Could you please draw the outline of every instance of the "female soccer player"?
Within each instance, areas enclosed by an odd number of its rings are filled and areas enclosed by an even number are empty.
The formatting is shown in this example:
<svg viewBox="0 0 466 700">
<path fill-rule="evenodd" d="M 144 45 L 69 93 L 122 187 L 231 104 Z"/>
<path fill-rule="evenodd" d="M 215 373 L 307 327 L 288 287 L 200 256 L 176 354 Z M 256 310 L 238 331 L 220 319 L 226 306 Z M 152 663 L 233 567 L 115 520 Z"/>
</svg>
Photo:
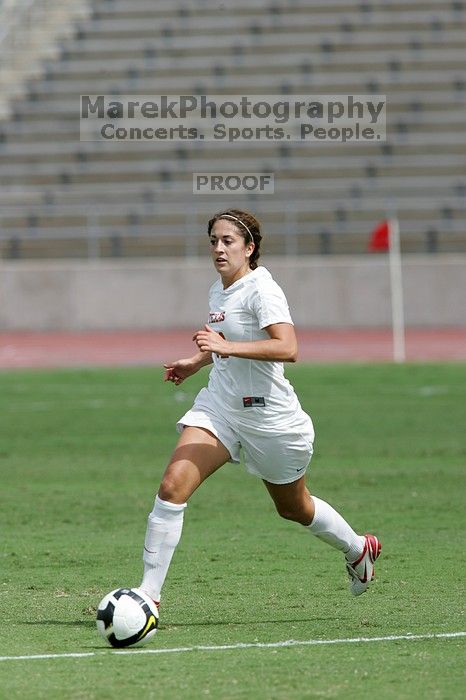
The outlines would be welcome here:
<svg viewBox="0 0 466 700">
<path fill-rule="evenodd" d="M 149 515 L 143 554 L 144 572 L 141 588 L 159 604 L 162 587 L 175 549 L 181 537 L 184 510 L 190 497 L 203 481 L 227 462 L 239 462 L 241 448 L 247 470 L 263 480 L 280 516 L 300 523 L 314 535 L 344 554 L 352 595 L 360 595 L 366 590 L 374 574 L 374 561 L 380 555 L 381 545 L 374 535 L 358 535 L 328 503 L 310 494 L 305 484 L 305 473 L 313 451 L 314 430 L 311 419 L 302 409 L 292 386 L 284 376 L 283 362 L 295 362 L 297 358 L 297 340 L 285 295 L 266 268 L 257 265 L 262 237 L 258 220 L 250 213 L 230 208 L 209 220 L 208 232 L 213 263 L 220 277 L 211 287 L 209 297 L 209 323 L 193 335 L 199 351 L 189 359 L 180 359 L 165 365 L 165 380 L 178 385 L 202 367 L 213 363 L 207 387 L 199 392 L 192 407 L 178 422 L 179 440 L 163 476 L 153 509 Z"/>
</svg>

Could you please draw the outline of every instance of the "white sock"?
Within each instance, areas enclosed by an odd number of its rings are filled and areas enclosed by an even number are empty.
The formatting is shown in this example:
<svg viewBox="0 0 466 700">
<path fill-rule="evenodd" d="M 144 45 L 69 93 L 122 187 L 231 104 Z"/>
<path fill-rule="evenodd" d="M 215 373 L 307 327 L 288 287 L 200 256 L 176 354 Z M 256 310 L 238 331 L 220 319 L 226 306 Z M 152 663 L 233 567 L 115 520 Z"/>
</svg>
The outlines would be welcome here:
<svg viewBox="0 0 466 700">
<path fill-rule="evenodd" d="M 315 508 L 315 513 L 314 518 L 311 524 L 307 526 L 311 533 L 323 541 L 335 548 L 343 552 L 349 562 L 355 561 L 363 550 L 365 541 L 364 537 L 357 534 L 344 519 L 334 508 L 324 501 L 312 495 Z"/>
<path fill-rule="evenodd" d="M 157 494 L 152 512 L 149 514 L 143 553 L 144 573 L 140 588 L 156 601 L 160 601 L 161 590 L 167 574 L 172 557 L 180 539 L 183 525 L 184 510 L 187 504 L 176 504 L 161 500 Z"/>
</svg>

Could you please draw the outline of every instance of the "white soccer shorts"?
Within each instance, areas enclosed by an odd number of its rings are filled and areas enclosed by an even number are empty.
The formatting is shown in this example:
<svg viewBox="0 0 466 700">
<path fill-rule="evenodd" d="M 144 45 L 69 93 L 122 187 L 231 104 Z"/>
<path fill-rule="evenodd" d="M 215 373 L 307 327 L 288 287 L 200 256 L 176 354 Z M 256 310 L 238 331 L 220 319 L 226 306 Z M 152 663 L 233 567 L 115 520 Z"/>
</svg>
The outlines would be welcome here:
<svg viewBox="0 0 466 700">
<path fill-rule="evenodd" d="M 245 408 L 243 412 L 228 412 L 223 406 L 221 411 L 216 408 L 207 389 L 203 389 L 198 395 L 193 406 L 177 423 L 177 429 L 179 433 L 187 426 L 203 427 L 216 436 L 229 452 L 233 463 L 240 463 L 240 452 L 242 448 L 246 469 L 250 474 L 275 484 L 284 484 L 293 482 L 305 474 L 313 453 L 314 430 L 310 417 L 300 408 L 295 413 L 291 422 L 288 414 L 286 418 L 286 429 L 261 426 L 260 407 Z"/>
</svg>

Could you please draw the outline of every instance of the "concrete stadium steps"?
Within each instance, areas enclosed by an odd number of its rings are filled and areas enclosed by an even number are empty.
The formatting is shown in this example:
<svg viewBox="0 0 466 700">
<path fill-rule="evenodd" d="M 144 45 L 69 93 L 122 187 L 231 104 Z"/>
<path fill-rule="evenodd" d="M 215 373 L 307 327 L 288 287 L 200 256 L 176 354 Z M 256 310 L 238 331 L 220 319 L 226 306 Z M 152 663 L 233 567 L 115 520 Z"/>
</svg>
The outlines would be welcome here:
<svg viewBox="0 0 466 700">
<path fill-rule="evenodd" d="M 330 60 L 341 51 L 353 52 L 354 57 L 362 50 L 371 50 L 375 55 L 383 47 L 389 46 L 392 51 L 411 50 L 415 55 L 426 49 L 441 49 L 446 47 L 460 51 L 464 43 L 464 22 L 460 21 L 460 29 L 455 22 L 455 28 L 446 33 L 433 31 L 429 29 L 415 31 L 399 29 L 391 32 L 388 39 L 386 31 L 373 28 L 369 32 L 365 29 L 356 29 L 350 33 L 332 30 L 324 33 L 313 35 L 307 32 L 298 32 L 276 35 L 270 40 L 264 34 L 259 45 L 253 35 L 211 35 L 208 40 L 200 42 L 191 36 L 166 38 L 159 42 L 152 38 L 142 42 L 136 38 L 127 37 L 123 42 L 111 38 L 97 40 L 76 37 L 61 45 L 61 62 L 68 62 L 86 60 L 106 60 L 122 58 L 131 59 L 143 57 L 148 61 L 156 62 L 159 57 L 173 56 L 173 58 L 207 56 L 217 63 L 219 54 L 230 63 L 240 61 L 243 57 L 270 54 L 280 55 L 284 52 L 296 53 L 318 50 Z M 44 66 L 49 67 L 54 64 L 47 62 Z"/>
<path fill-rule="evenodd" d="M 290 173 L 285 177 L 278 177 L 276 183 L 276 192 L 288 202 L 305 197 L 312 201 L 313 197 L 332 203 L 338 198 L 345 197 L 359 202 L 376 197 L 381 199 L 393 197 L 403 199 L 423 197 L 427 198 L 457 196 L 460 200 L 466 196 L 466 174 L 462 177 L 451 175 L 439 179 L 435 172 L 417 177 L 404 176 L 352 179 L 333 177 L 330 188 L 328 182 L 319 178 L 296 178 Z M 0 204 L 6 211 L 19 205 L 50 208 L 77 204 L 81 207 L 87 205 L 92 206 L 108 204 L 126 206 L 128 213 L 140 205 L 151 206 L 159 201 L 176 206 L 186 192 L 191 180 L 187 176 L 183 182 L 179 180 L 174 183 L 153 183 L 142 188 L 139 183 L 129 182 L 125 183 L 123 188 L 117 188 L 111 183 L 101 182 L 97 185 L 84 182 L 71 188 L 63 184 L 53 188 L 45 186 L 4 186 L 0 191 Z"/>
<path fill-rule="evenodd" d="M 300 70 L 311 72 L 346 70 L 349 62 L 354 69 L 368 68 L 377 69 L 387 67 L 394 73 L 405 70 L 452 69 L 464 67 L 464 52 L 460 49 L 439 47 L 431 49 L 414 50 L 404 47 L 397 50 L 382 47 L 376 52 L 366 49 L 352 50 L 334 50 L 330 53 L 311 49 L 304 51 L 291 49 L 285 54 L 258 53 L 257 55 L 243 54 L 237 57 L 232 66 L 230 61 L 218 56 L 213 60 L 212 55 L 186 56 L 167 56 L 163 54 L 153 59 L 146 59 L 142 54 L 128 65 L 128 58 L 115 58 L 108 65 L 102 66 L 102 60 L 89 59 L 83 54 L 78 61 L 63 60 L 58 63 L 45 63 L 45 77 L 33 81 L 34 89 L 46 86 L 53 90 L 60 81 L 87 80 L 103 75 L 112 80 L 137 74 L 141 76 L 148 75 L 175 75 L 181 72 L 185 75 L 197 74 L 198 70 L 214 74 L 221 69 L 228 73 L 232 70 L 238 71 L 275 69 L 283 71 Z"/>
<path fill-rule="evenodd" d="M 60 173 L 46 175 L 39 173 L 32 173 L 25 176 L 10 176 L 6 175 L 0 177 L 0 186 L 18 186 L 30 185 L 36 188 L 42 187 L 59 191 L 60 186 L 74 188 L 80 184 L 94 185 L 97 189 L 102 179 L 102 174 L 82 172 L 78 173 L 71 173 L 65 170 Z M 109 170 L 105 176 L 106 182 L 121 189 L 130 180 L 142 187 L 162 187 L 165 182 L 183 182 L 171 172 L 162 177 L 156 172 L 142 172 L 138 170 L 132 173 Z M 449 164 L 440 165 L 432 164 L 429 169 L 421 165 L 414 167 L 387 166 L 383 167 L 378 166 L 376 176 L 383 178 L 387 177 L 408 176 L 415 177 L 424 175 L 426 171 L 435 172 L 439 179 L 446 175 L 464 176 L 464 157 L 454 168 Z M 364 168 L 353 168 L 347 167 L 343 169 L 328 169 L 311 172 L 307 170 L 295 171 L 296 176 L 309 181 L 315 179 L 325 182 L 331 192 L 333 176 L 337 175 L 345 177 L 363 178 L 365 174 Z M 186 183 L 185 196 L 192 196 L 192 182 L 190 178 Z M 366 203 L 362 199 L 359 205 L 363 207 Z M 288 176 L 290 172 L 283 171 L 284 177 Z M 218 167 L 216 172 L 224 172 L 225 166 L 221 171 Z M 269 167 L 266 172 L 274 172 Z M 237 168 L 229 172 L 238 172 Z M 244 199 L 243 195 L 235 199 Z"/>
<path fill-rule="evenodd" d="M 196 217 L 192 212 L 188 215 L 180 216 L 175 213 L 166 217 L 167 221 L 162 224 L 153 225 L 120 223 L 106 226 L 99 226 L 90 222 L 89 226 L 75 226 L 64 229 L 49 227 L 42 228 L 38 227 L 31 228 L 23 235 L 14 227 L 0 229 L 0 239 L 5 240 L 11 238 L 34 240 L 55 240 L 81 238 L 88 240 L 103 238 L 113 235 L 138 237 L 143 236 L 154 238 L 155 244 L 159 236 L 182 236 L 189 247 L 189 242 L 199 235 L 205 249 L 206 239 L 206 216 L 202 217 L 197 212 Z M 367 237 L 378 222 L 386 218 L 386 210 L 381 210 L 376 220 L 369 216 L 349 222 L 316 221 L 316 217 L 309 212 L 269 212 L 261 209 L 256 203 L 254 209 L 262 223 L 264 230 L 268 236 L 281 235 L 290 240 L 296 235 L 309 236 L 309 227 L 312 226 L 315 234 L 337 235 L 361 235 Z M 423 236 L 433 231 L 449 239 L 458 233 L 463 240 L 462 251 L 466 250 L 463 221 L 450 220 L 446 225 L 444 218 L 431 218 L 428 222 L 403 216 L 399 217 L 403 235 L 403 244 L 408 247 L 412 241 L 413 234 Z M 195 217 L 203 219 L 196 224 Z"/>
<path fill-rule="evenodd" d="M 361 155 L 340 156 L 331 158 L 322 156 L 313 157 L 306 155 L 294 156 L 287 160 L 264 154 L 262 160 L 237 157 L 230 157 L 226 163 L 224 154 L 211 157 L 207 163 L 205 158 L 190 159 L 188 174 L 184 164 L 178 159 L 142 160 L 138 161 L 114 160 L 107 162 L 99 160 L 90 165 L 86 162 L 70 163 L 62 170 L 58 169 L 55 163 L 8 163 L 0 166 L 0 185 L 6 185 L 16 183 L 30 184 L 66 182 L 68 184 L 81 181 L 97 182 L 104 177 L 107 182 L 144 181 L 150 182 L 158 178 L 170 181 L 191 178 L 192 172 L 275 172 L 286 178 L 292 172 L 294 177 L 311 178 L 330 178 L 335 175 L 351 177 L 371 177 L 400 174 L 411 175 L 423 175 L 427 168 L 435 169 L 438 174 L 455 174 L 460 176 L 464 174 L 464 155 L 456 154 L 421 154 L 392 157 L 381 160 L 376 158 L 370 159 Z"/>
<path fill-rule="evenodd" d="M 264 83 L 259 90 L 258 78 L 250 73 L 256 69 L 248 65 L 239 66 L 234 70 L 235 80 L 230 84 L 234 71 L 230 69 L 226 70 L 220 65 L 206 69 L 177 70 L 172 67 L 165 69 L 155 66 L 134 66 L 121 71 L 111 67 L 109 71 L 101 68 L 100 72 L 79 75 L 74 73 L 49 76 L 30 85 L 27 91 L 27 98 L 32 102 L 51 102 L 76 100 L 76 96 L 98 94 L 139 96 L 148 99 L 152 96 L 163 94 L 171 95 L 188 94 L 199 95 L 198 85 L 202 82 L 206 89 L 202 94 L 215 95 L 241 94 L 243 88 L 247 88 L 247 95 L 261 95 L 304 96 L 317 98 L 318 94 L 348 94 L 340 87 L 347 86 L 348 74 L 348 60 L 344 67 L 337 64 L 309 68 L 309 64 L 304 64 L 291 75 L 289 67 L 276 65 L 271 60 L 268 66 L 261 69 Z M 414 94 L 427 90 L 426 85 L 433 90 L 448 90 L 459 93 L 459 99 L 465 86 L 464 71 L 464 60 L 446 61 L 444 68 L 419 62 L 408 62 L 401 68 L 392 68 L 396 64 L 390 60 L 377 66 L 361 63 L 353 67 L 359 73 L 351 94 L 393 94 L 404 99 L 408 84 L 416 83 L 413 89 Z M 449 70 L 449 79 L 445 79 L 445 70 Z"/>
<path fill-rule="evenodd" d="M 161 16 L 166 15 L 170 17 L 177 16 L 182 18 L 191 13 L 198 15 L 209 15 L 216 11 L 224 14 L 225 8 L 219 6 L 218 0 L 184 0 L 175 4 L 172 0 L 159 0 L 156 4 L 151 0 L 132 0 L 131 4 L 123 0 L 96 0 L 93 4 L 93 14 L 96 18 L 107 16 L 111 17 L 132 16 L 139 14 L 144 17 L 153 14 Z M 242 14 L 251 13 L 269 13 L 274 15 L 299 13 L 303 11 L 310 11 L 317 13 L 337 12 L 348 9 L 348 0 L 312 0 L 311 7 L 308 0 L 288 0 L 264 2 L 263 0 L 235 0 L 235 11 Z M 373 0 L 360 3 L 356 11 L 363 13 L 369 13 L 382 7 L 384 11 L 396 14 L 401 11 L 423 9 L 427 11 L 437 12 L 439 8 L 439 0 L 389 0 L 389 2 L 378 3 Z M 447 10 L 456 14 L 461 14 L 464 8 L 464 3 L 451 1 L 443 4 L 442 10 Z"/>
<path fill-rule="evenodd" d="M 175 193 L 168 191 L 159 199 L 128 202 L 128 198 L 120 202 L 111 201 L 106 203 L 97 199 L 85 210 L 80 203 L 63 202 L 61 196 L 54 203 L 32 204 L 21 209 L 13 204 L 3 204 L 0 213 L 0 222 L 6 227 L 28 225 L 32 228 L 40 228 L 85 225 L 91 217 L 103 225 L 119 224 L 139 226 L 160 224 L 160 217 L 174 219 L 190 217 L 194 212 L 205 220 L 212 208 L 212 198 L 200 195 L 194 207 L 191 200 L 180 201 L 181 187 Z M 313 198 L 308 182 L 300 191 L 296 186 L 291 189 L 277 189 L 275 196 L 259 206 L 269 212 L 281 213 L 287 212 L 300 217 L 309 215 L 316 219 L 330 221 L 372 221 L 386 211 L 388 203 L 386 192 L 365 192 L 367 201 L 364 210 L 360 209 L 360 198 L 351 193 L 343 191 L 333 193 L 333 199 L 327 192 L 327 197 L 318 196 L 317 192 Z M 401 216 L 411 219 L 431 217 L 439 213 L 445 220 L 460 220 L 466 217 L 466 205 L 462 192 L 458 191 L 456 195 L 445 193 L 439 194 L 437 200 L 424 196 L 424 190 L 399 200 L 397 209 Z M 251 196 L 250 203 L 260 205 L 258 200 Z"/>
<path fill-rule="evenodd" d="M 387 147 L 404 143 L 416 142 L 421 132 L 448 136 L 456 134 L 460 136 L 464 133 L 464 105 L 461 99 L 450 92 L 444 92 L 438 102 L 429 104 L 419 101 L 418 97 L 408 96 L 404 101 L 399 96 L 389 95 L 387 132 L 389 139 Z M 109 145 L 104 142 L 79 142 L 79 126 L 75 110 L 71 113 L 67 112 L 61 115 L 39 115 L 33 120 L 20 120 L 0 123 L 0 151 L 8 148 L 14 144 L 23 145 L 26 149 L 34 146 L 48 148 L 60 148 L 63 144 L 64 152 L 71 142 L 78 148 L 88 148 L 97 152 Z M 190 144 L 190 148 L 218 149 L 220 144 L 212 142 Z M 122 152 L 131 144 L 120 143 L 117 152 Z M 162 150 L 168 145 L 160 141 L 156 147 Z M 263 143 L 258 145 L 262 149 L 268 145 Z M 176 147 L 183 147 L 183 143 L 179 142 Z M 332 143 L 325 146 L 332 150 Z M 138 148 L 137 144 L 131 147 Z M 273 147 L 278 144 L 272 143 Z"/>
<path fill-rule="evenodd" d="M 395 75 L 389 66 L 374 68 L 357 68 L 357 81 L 349 71 L 321 69 L 314 73 L 299 72 L 290 77 L 289 70 L 272 66 L 262 72 L 260 76 L 251 73 L 251 69 L 230 71 L 218 77 L 209 73 L 193 72 L 191 81 L 188 75 L 169 75 L 160 73 L 155 69 L 137 77 L 110 79 L 103 73 L 92 81 L 92 93 L 89 79 L 69 80 L 41 84 L 28 92 L 32 110 L 42 112 L 52 108 L 69 109 L 79 107 L 79 95 L 100 94 L 111 94 L 148 96 L 153 95 L 205 94 L 212 95 L 219 94 L 280 95 L 308 95 L 311 88 L 313 94 L 345 94 L 349 79 L 353 81 L 353 94 L 388 94 L 393 91 L 413 93 L 413 84 L 417 85 L 416 92 L 428 86 L 430 92 L 449 90 L 461 92 L 466 85 L 461 67 L 458 63 L 447 81 L 444 71 L 431 68 L 397 71 Z M 224 90 L 228 83 L 228 93 Z M 201 82 L 203 89 L 199 90 Z"/>
<path fill-rule="evenodd" d="M 9 217 L 22 219 L 35 213 L 39 217 L 49 218 L 52 226 L 54 219 L 68 216 L 85 218 L 90 210 L 113 217 L 131 217 L 136 214 L 153 216 L 161 213 L 183 215 L 194 211 L 203 211 L 206 215 L 212 208 L 212 197 L 199 194 L 195 204 L 190 200 L 180 201 L 182 196 L 191 180 L 183 182 L 178 181 L 176 189 L 172 190 L 167 188 L 164 193 L 156 192 L 152 200 L 142 193 L 137 196 L 131 193 L 117 200 L 113 198 L 106 201 L 101 201 L 102 194 L 97 194 L 89 210 L 84 210 L 80 201 L 66 201 L 66 193 L 59 193 L 55 201 L 33 202 L 27 210 L 18 208 L 15 203 L 3 202 L 0 212 L 0 222 Z M 301 181 L 288 179 L 285 184 L 278 181 L 274 196 L 270 197 L 266 206 L 268 211 L 283 211 L 284 203 L 288 202 L 287 208 L 296 211 L 333 211 L 340 207 L 349 212 L 356 211 L 364 218 L 365 213 L 360 211 L 360 197 L 349 191 L 348 184 L 331 190 L 314 187 L 319 182 L 310 180 Z M 419 187 L 416 191 L 412 191 L 404 197 L 400 197 L 399 211 L 418 211 L 422 207 L 425 212 L 448 206 L 466 210 L 466 203 L 460 190 L 453 194 L 446 189 L 439 193 L 439 200 L 435 203 L 431 197 L 423 195 L 427 187 Z M 367 198 L 367 211 L 371 212 L 378 208 L 383 208 L 387 200 L 386 189 L 372 190 L 367 186 L 360 189 Z M 250 194 L 251 202 L 262 195 Z M 132 207 L 128 211 L 128 205 L 132 203 Z M 463 179 L 462 188 L 466 186 Z"/>
<path fill-rule="evenodd" d="M 102 224 L 106 226 L 115 223 L 122 226 L 159 225 L 159 216 L 187 217 L 195 211 L 205 222 L 213 208 L 211 201 L 204 197 L 194 207 L 190 202 L 183 207 L 179 205 L 180 195 L 179 190 L 177 198 L 167 196 L 151 202 L 125 198 L 120 202 L 99 200 L 88 201 L 85 210 L 80 203 L 64 203 L 60 194 L 53 203 L 43 204 L 22 201 L 20 207 L 16 204 L 3 204 L 0 216 L 0 226 L 7 229 L 26 227 L 34 230 L 48 227 L 55 229 L 67 226 Z M 312 214 L 313 220 L 344 222 L 358 220 L 374 221 L 380 216 L 385 217 L 390 205 L 390 193 L 365 193 L 366 205 L 362 212 L 360 208 L 360 199 L 344 191 L 325 197 L 304 189 L 299 195 L 295 190 L 278 192 L 268 206 L 268 211 L 281 213 L 288 212 L 293 216 L 304 213 Z M 441 218 L 447 223 L 451 221 L 466 222 L 464 196 L 459 193 L 455 196 L 445 192 L 437 194 L 435 201 L 425 192 L 398 199 L 397 212 L 413 220 L 425 221 L 426 216 Z M 252 200 L 248 204 L 253 208 L 257 208 L 259 202 Z"/>
<path fill-rule="evenodd" d="M 355 9 L 352 4 L 338 9 L 338 19 L 336 20 L 335 11 L 315 12 L 310 2 L 306 7 L 291 13 L 268 13 L 259 7 L 254 13 L 245 14 L 236 6 L 234 12 L 228 13 L 228 32 L 237 34 L 252 33 L 259 42 L 262 35 L 301 30 L 306 30 L 311 33 L 334 29 L 336 25 L 351 31 L 352 26 L 363 26 L 369 31 L 373 27 L 387 31 L 396 30 L 401 26 L 416 30 L 447 31 L 456 27 L 462 16 L 446 4 L 430 10 L 422 7 L 414 8 L 401 8 L 394 12 L 387 9 L 387 5 L 375 4 L 370 12 Z M 143 15 L 94 14 L 90 19 L 78 21 L 77 30 L 81 37 L 103 38 L 109 35 L 115 38 L 124 38 L 132 35 L 143 39 L 145 36 L 170 38 L 190 31 L 199 36 L 206 36 L 212 32 L 222 32 L 225 28 L 225 13 L 211 12 L 175 13 L 172 17 L 164 18 L 157 14 L 155 2 L 153 11 Z"/>
<path fill-rule="evenodd" d="M 156 95 L 200 94 L 198 87 L 201 81 L 204 89 L 201 93 L 209 95 L 228 95 L 245 93 L 251 95 L 309 95 L 310 89 L 315 99 L 321 94 L 343 95 L 348 84 L 349 72 L 336 68 L 317 69 L 313 75 L 302 71 L 290 78 L 289 70 L 272 66 L 264 70 L 261 78 L 251 74 L 251 68 L 237 69 L 234 76 L 228 72 L 218 77 L 212 75 L 215 71 L 203 74 L 193 71 L 191 80 L 185 71 L 181 77 L 169 75 L 156 69 L 150 69 L 140 73 L 135 70 L 133 77 L 110 78 L 103 72 L 91 82 L 89 78 L 58 81 L 44 81 L 29 90 L 28 97 L 32 103 L 43 103 L 43 109 L 67 102 L 76 109 L 80 95 L 116 95 L 136 95 L 147 99 Z M 450 79 L 446 81 L 444 71 L 427 67 L 420 69 L 393 72 L 390 66 L 376 68 L 372 67 L 358 68 L 358 80 L 354 84 L 352 95 L 406 93 L 415 95 L 429 86 L 429 91 L 443 91 L 447 89 L 460 94 L 466 86 L 462 67 L 458 62 L 456 67 L 451 69 Z M 229 91 L 224 90 L 227 83 Z M 413 91 L 413 82 L 417 87 Z"/>
<path fill-rule="evenodd" d="M 310 153 L 301 157 L 295 156 L 293 150 L 280 152 L 280 147 L 244 154 L 244 161 L 240 161 L 242 153 L 237 149 L 227 148 L 218 152 L 208 163 L 200 159 L 209 157 L 209 150 L 194 154 L 180 150 L 164 152 L 148 147 L 143 154 L 136 149 L 115 153 L 102 151 L 98 154 L 92 151 L 81 148 L 70 141 L 69 150 L 57 149 L 48 153 L 40 149 L 30 155 L 23 149 L 28 144 L 21 144 L 21 151 L 14 146 L 0 151 L 0 176 L 22 177 L 29 174 L 49 176 L 55 172 L 61 178 L 64 173 L 70 176 L 76 173 L 101 174 L 115 165 L 122 173 L 147 172 L 168 179 L 190 179 L 193 173 L 223 173 L 231 171 L 230 163 L 241 169 L 233 172 L 252 173 L 273 172 L 277 180 L 282 179 L 292 161 L 301 165 L 307 162 L 311 171 L 316 164 L 316 159 L 323 157 L 329 159 L 341 155 L 341 143 L 339 152 L 335 153 L 336 146 L 330 147 L 326 153 L 313 144 L 307 147 Z M 425 147 L 429 146 L 430 157 L 452 155 L 455 161 L 460 154 L 466 155 L 466 134 L 454 135 L 440 139 L 434 133 L 431 139 L 420 133 L 414 144 L 410 143 L 405 146 L 402 141 L 389 149 L 364 147 L 348 146 L 345 151 L 348 160 L 347 167 L 354 165 L 359 168 L 363 165 L 368 178 L 372 177 L 371 172 L 375 167 L 380 174 L 380 166 L 401 167 L 406 163 L 416 166 L 418 156 L 420 168 L 425 164 Z M 338 162 L 325 163 L 325 168 L 340 169 Z M 374 159 L 380 157 L 376 165 Z"/>
<path fill-rule="evenodd" d="M 95 0 L 93 6 L 95 15 L 103 15 L 107 13 L 111 16 L 130 15 L 137 12 L 146 16 L 151 13 L 183 16 L 190 12 L 209 14 L 216 11 L 224 12 L 225 8 L 219 6 L 218 0 L 183 0 L 175 4 L 172 0 L 158 0 L 156 4 L 151 0 L 134 0 L 130 3 L 125 0 Z M 272 0 L 264 3 L 264 0 L 235 0 L 235 10 L 242 13 L 255 12 L 288 13 L 299 12 L 309 7 L 309 0 Z M 418 8 L 435 11 L 439 8 L 439 0 L 390 0 L 384 4 L 384 8 L 388 11 L 396 12 L 410 8 L 414 10 Z M 312 12 L 319 12 L 338 11 L 348 7 L 348 0 L 312 0 Z M 443 5 L 456 13 L 462 13 L 463 3 L 453 1 Z M 360 8 L 361 12 L 370 12 L 377 6 L 373 0 L 361 3 Z"/>
<path fill-rule="evenodd" d="M 162 231 L 139 231 L 133 236 L 119 230 L 101 231 L 98 237 L 83 236 L 82 230 L 70 230 L 68 236 L 44 237 L 30 235 L 21 237 L 0 233 L 0 256 L 7 258 L 67 258 L 124 257 L 205 256 L 208 252 L 205 233 L 187 236 L 180 227 L 167 227 Z M 266 237 L 263 248 L 264 255 L 329 254 L 362 254 L 367 252 L 370 231 L 351 230 L 337 231 L 326 228 L 319 229 L 316 235 L 309 236 L 309 222 L 302 222 L 300 230 L 290 236 L 285 223 L 280 227 L 276 225 L 273 231 L 265 222 Z M 401 220 L 403 253 L 428 252 L 466 252 L 464 228 L 458 229 L 453 228 L 447 233 L 441 234 L 443 222 L 434 220 L 428 230 L 421 230 Z"/>
<path fill-rule="evenodd" d="M 268 244 L 274 252 L 365 252 L 368 236 L 377 221 L 385 217 L 391 200 L 396 201 L 402 229 L 404 250 L 465 250 L 466 218 L 463 203 L 466 190 L 464 115 L 465 89 L 464 66 L 465 11 L 463 1 L 417 0 L 349 3 L 345 0 L 241 0 L 220 8 L 217 0 L 92 0 L 92 15 L 75 23 L 74 35 L 61 43 L 59 59 L 45 61 L 43 76 L 28 83 L 26 98 L 14 103 L 12 120 L 0 125 L 0 254 L 8 257 L 205 254 L 205 220 L 217 209 L 237 202 L 234 196 L 209 197 L 192 195 L 192 172 L 275 172 L 275 197 L 242 196 L 238 203 L 258 213 L 269 235 Z M 79 142 L 79 94 L 190 94 L 216 94 L 383 94 L 387 95 L 388 142 L 384 144 L 299 144 L 287 142 L 243 143 L 131 143 Z"/>
<path fill-rule="evenodd" d="M 53 163 L 63 167 L 76 165 L 92 169 L 94 164 L 114 162 L 118 164 L 133 162 L 144 164 L 149 161 L 153 164 L 170 168 L 200 168 L 199 159 L 207 158 L 217 166 L 215 159 L 231 158 L 234 153 L 235 159 L 244 158 L 247 166 L 253 170 L 262 164 L 263 159 L 276 158 L 274 167 L 280 167 L 296 157 L 308 157 L 311 165 L 316 157 L 337 158 L 342 156 L 342 144 L 313 142 L 308 144 L 280 142 L 265 143 L 247 142 L 220 145 L 208 141 L 203 148 L 192 150 L 181 142 L 177 145 L 168 144 L 140 143 L 122 142 L 116 148 L 113 142 L 77 142 L 73 140 L 62 142 L 44 140 L 38 143 L 35 139 L 30 142 L 21 141 L 0 143 L 0 173 L 3 166 L 8 166 L 11 173 L 25 172 L 28 166 L 40 165 L 44 167 L 44 173 L 51 170 Z M 343 146 L 345 158 L 353 157 L 370 159 L 377 155 L 384 162 L 393 162 L 416 155 L 423 156 L 428 145 L 430 154 L 450 154 L 457 155 L 466 152 L 466 134 L 460 123 L 457 130 L 441 131 L 437 123 L 430 128 L 418 126 L 416 132 L 408 136 L 404 133 L 396 133 L 390 137 L 390 144 L 347 143 Z"/>
<path fill-rule="evenodd" d="M 404 103 L 404 111 L 402 102 L 397 95 L 398 108 L 389 95 L 387 132 L 392 135 L 395 130 L 414 133 L 420 128 L 426 125 L 438 131 L 448 125 L 449 121 L 458 123 L 456 114 L 465 108 L 461 96 L 445 91 L 438 93 L 434 100 L 429 104 L 420 101 L 420 95 L 408 95 Z M 79 104 L 75 103 L 73 112 L 64 111 L 60 114 L 47 117 L 46 113 L 39 115 L 34 119 L 27 119 L 23 121 L 20 117 L 13 122 L 0 124 L 0 149 L 3 143 L 57 141 L 58 137 L 61 142 L 72 141 L 77 144 L 79 137 L 79 125 L 78 118 Z M 178 141 L 175 146 L 184 145 L 190 145 L 186 142 Z M 95 143 L 96 150 L 104 140 Z M 164 148 L 164 142 L 159 142 L 158 147 Z M 193 143 L 192 148 L 198 148 L 199 143 Z M 274 147 L 277 142 L 267 142 Z"/>
<path fill-rule="evenodd" d="M 27 226 L 33 233 L 39 231 L 41 236 L 48 231 L 49 235 L 60 233 L 63 229 L 92 228 L 142 231 L 151 229 L 160 233 L 167 224 L 178 222 L 183 228 L 192 214 L 192 207 L 179 207 L 175 212 L 173 206 L 160 203 L 151 207 L 138 208 L 134 205 L 131 211 L 114 206 L 110 209 L 98 205 L 85 211 L 76 207 L 47 212 L 3 211 L 0 216 L 1 231 L 20 231 Z M 345 200 L 335 200 L 330 207 L 324 207 L 320 201 L 310 202 L 306 199 L 294 202 L 292 207 L 287 206 L 287 201 L 275 197 L 272 207 L 269 202 L 268 213 L 286 213 L 289 223 L 298 224 L 312 221 L 313 226 L 324 224 L 337 224 L 342 228 L 356 231 L 363 221 L 369 223 L 385 218 L 387 202 L 376 198 L 371 199 L 370 205 L 361 212 L 356 202 Z M 440 204 L 423 198 L 418 203 L 411 199 L 400 203 L 397 209 L 400 218 L 408 222 L 423 222 L 426 216 L 433 220 L 442 220 L 447 227 L 452 222 L 466 222 L 466 210 L 464 205 L 455 197 L 443 197 Z M 205 220 L 209 219 L 209 210 L 206 204 L 198 209 L 196 214 Z M 422 208 L 423 216 L 419 215 Z"/>
</svg>

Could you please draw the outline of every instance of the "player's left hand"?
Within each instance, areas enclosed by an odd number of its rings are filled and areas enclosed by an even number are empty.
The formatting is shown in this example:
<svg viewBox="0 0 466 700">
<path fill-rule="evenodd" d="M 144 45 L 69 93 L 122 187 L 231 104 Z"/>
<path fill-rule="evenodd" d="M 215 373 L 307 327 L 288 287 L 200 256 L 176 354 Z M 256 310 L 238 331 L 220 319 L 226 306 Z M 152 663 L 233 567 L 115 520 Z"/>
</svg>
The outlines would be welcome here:
<svg viewBox="0 0 466 700">
<path fill-rule="evenodd" d="M 193 339 L 196 343 L 199 349 L 203 352 L 212 352 L 222 357 L 228 357 L 229 351 L 229 342 L 219 333 L 215 331 L 209 326 L 206 324 L 203 330 L 199 330 L 194 334 Z"/>
</svg>

